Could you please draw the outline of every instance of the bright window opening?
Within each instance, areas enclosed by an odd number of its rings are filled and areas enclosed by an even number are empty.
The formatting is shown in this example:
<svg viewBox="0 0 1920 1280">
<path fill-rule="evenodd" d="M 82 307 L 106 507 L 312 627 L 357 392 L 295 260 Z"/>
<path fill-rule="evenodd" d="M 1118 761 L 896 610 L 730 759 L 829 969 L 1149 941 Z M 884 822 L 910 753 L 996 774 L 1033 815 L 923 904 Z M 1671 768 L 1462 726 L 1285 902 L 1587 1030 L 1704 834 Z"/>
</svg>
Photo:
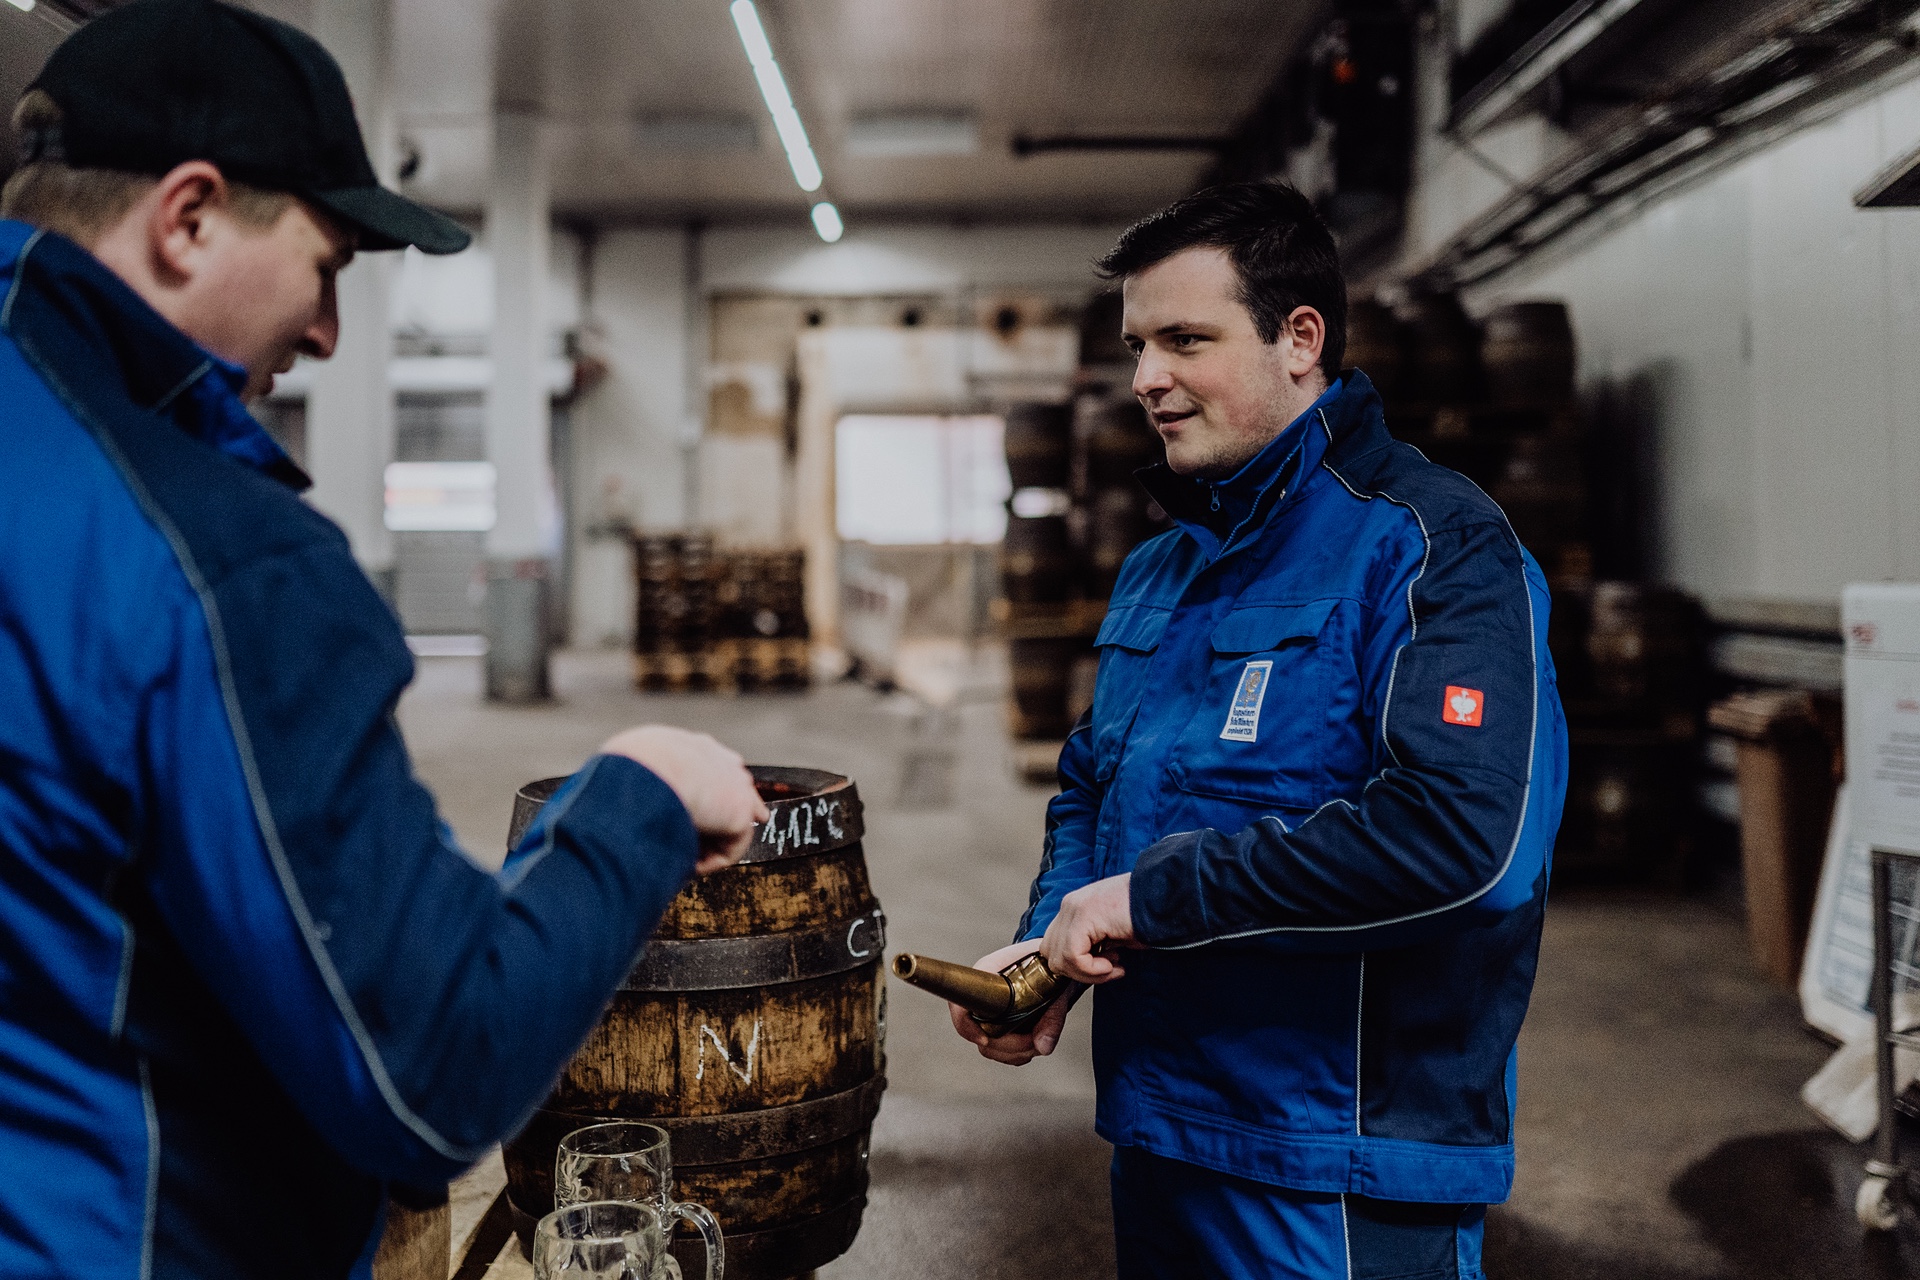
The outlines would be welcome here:
<svg viewBox="0 0 1920 1280">
<path fill-rule="evenodd" d="M 891 545 L 999 542 L 1004 535 L 1011 484 L 1004 457 L 1002 419 L 992 415 L 847 415 L 837 425 L 837 525 L 842 540 Z"/>
</svg>

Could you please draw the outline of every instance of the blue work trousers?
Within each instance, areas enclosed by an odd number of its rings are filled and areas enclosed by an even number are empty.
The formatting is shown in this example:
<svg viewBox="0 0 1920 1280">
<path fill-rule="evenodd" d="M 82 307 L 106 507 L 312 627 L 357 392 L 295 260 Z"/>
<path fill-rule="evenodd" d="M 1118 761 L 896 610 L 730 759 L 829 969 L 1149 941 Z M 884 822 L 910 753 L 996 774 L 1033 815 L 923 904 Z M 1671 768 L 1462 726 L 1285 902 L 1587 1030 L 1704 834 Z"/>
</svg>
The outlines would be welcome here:
<svg viewBox="0 0 1920 1280">
<path fill-rule="evenodd" d="M 1292 1190 L 1226 1174 L 1128 1147 L 1115 1148 L 1111 1179 L 1119 1280 L 1477 1280 L 1485 1280 L 1480 1260 L 1485 1206 L 1422 1204 Z"/>
</svg>

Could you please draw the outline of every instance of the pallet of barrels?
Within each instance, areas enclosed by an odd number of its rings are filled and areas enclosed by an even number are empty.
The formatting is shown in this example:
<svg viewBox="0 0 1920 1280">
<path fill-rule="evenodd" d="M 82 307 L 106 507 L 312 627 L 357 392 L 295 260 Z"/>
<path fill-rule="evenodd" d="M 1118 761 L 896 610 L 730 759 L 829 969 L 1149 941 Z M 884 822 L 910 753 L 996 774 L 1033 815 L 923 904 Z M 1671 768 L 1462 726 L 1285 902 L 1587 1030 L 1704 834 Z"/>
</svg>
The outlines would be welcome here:
<svg viewBox="0 0 1920 1280">
<path fill-rule="evenodd" d="M 847 777 L 805 768 L 753 766 L 751 770 L 771 815 L 738 865 L 691 882 L 674 900 L 612 1004 L 525 1128 L 504 1146 L 507 1204 L 524 1249 L 538 1219 L 553 1208 L 555 1156 L 561 1139 L 574 1130 L 610 1120 L 637 1120 L 660 1126 L 669 1134 L 675 1199 L 707 1206 L 721 1225 L 727 1280 L 777 1280 L 804 1275 L 846 1252 L 857 1235 L 866 1201 L 870 1131 L 885 1085 L 884 915 L 872 892 L 861 842 L 865 827 L 857 788 Z M 532 782 L 517 793 L 508 846 L 515 844 L 565 779 Z M 705 1273 L 700 1238 L 682 1234 L 671 1245 L 685 1276 Z"/>
<path fill-rule="evenodd" d="M 809 629 L 804 607 L 805 552 L 795 549 L 768 551 L 718 551 L 706 535 L 660 535 L 635 538 L 636 609 L 634 640 L 636 685 L 648 691 L 682 692 L 712 690 L 751 692 L 800 689 L 810 684 Z"/>
</svg>

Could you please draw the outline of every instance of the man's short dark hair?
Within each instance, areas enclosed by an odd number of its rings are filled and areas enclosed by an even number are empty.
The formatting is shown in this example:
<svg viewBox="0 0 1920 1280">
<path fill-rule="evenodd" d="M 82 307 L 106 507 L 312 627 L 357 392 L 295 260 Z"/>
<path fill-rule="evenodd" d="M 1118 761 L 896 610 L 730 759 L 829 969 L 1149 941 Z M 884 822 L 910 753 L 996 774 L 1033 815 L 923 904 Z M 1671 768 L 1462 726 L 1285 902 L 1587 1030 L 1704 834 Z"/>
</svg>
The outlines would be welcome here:
<svg viewBox="0 0 1920 1280">
<path fill-rule="evenodd" d="M 1112 280 L 1134 274 L 1188 248 L 1212 247 L 1226 250 L 1239 276 L 1238 300 L 1246 307 L 1263 342 L 1275 343 L 1288 316 L 1299 306 L 1310 306 L 1322 315 L 1326 330 L 1320 365 L 1330 379 L 1337 376 L 1345 353 L 1347 290 L 1332 235 L 1309 200 L 1289 184 L 1274 181 L 1221 184 L 1186 197 L 1128 228 L 1110 251 L 1095 263 L 1101 277 Z"/>
</svg>

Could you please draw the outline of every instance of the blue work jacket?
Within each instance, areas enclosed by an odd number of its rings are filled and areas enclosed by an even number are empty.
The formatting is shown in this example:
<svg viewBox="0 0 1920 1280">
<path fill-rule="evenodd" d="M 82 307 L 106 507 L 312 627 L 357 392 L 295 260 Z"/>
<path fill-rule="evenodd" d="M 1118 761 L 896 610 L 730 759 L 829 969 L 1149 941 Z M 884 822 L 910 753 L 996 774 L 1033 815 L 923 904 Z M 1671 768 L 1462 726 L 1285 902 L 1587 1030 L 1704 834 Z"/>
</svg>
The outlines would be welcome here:
<svg viewBox="0 0 1920 1280">
<path fill-rule="evenodd" d="M 1129 871 L 1137 951 L 1125 955 L 1126 976 L 1096 989 L 1093 1021 L 1099 1132 L 1110 1141 L 1280 1186 L 1441 1204 L 1502 1201 L 1512 1185 L 1515 1042 L 1530 995 L 1567 765 L 1566 732 L 1546 643 L 1549 597 L 1544 579 L 1497 506 L 1470 482 L 1387 435 L 1380 401 L 1365 375 L 1353 370 L 1237 476 L 1218 486 L 1150 467 L 1141 480 L 1178 526 L 1138 547 L 1125 564 L 1097 639 L 1100 661 L 1094 704 L 1064 746 L 1040 871 L 1019 936 L 1039 937 L 1073 888 Z"/>
<path fill-rule="evenodd" d="M 455 1175 L 524 1121 L 598 1017 L 697 856 L 696 832 L 671 789 L 628 759 L 597 757 L 543 813 L 500 878 L 459 852 L 411 767 L 392 712 L 413 668 L 399 625 L 353 560 L 341 531 L 295 496 L 306 479 L 239 403 L 245 373 L 199 350 L 81 247 L 16 222 L 0 221 L 0 1276 L 267 1278 L 365 1275 L 388 1183 L 430 1185 Z"/>
</svg>

